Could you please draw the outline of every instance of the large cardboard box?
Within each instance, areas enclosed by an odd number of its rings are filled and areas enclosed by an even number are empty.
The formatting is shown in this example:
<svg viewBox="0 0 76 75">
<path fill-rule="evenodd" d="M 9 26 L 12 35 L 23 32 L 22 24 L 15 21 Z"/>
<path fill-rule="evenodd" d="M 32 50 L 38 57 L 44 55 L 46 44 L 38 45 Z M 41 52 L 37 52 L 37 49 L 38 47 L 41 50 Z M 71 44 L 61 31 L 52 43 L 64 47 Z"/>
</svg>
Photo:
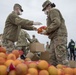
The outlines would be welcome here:
<svg viewBox="0 0 76 75">
<path fill-rule="evenodd" d="M 39 56 L 35 54 L 32 58 L 31 60 L 33 61 L 37 61 L 41 58 Z"/>
<path fill-rule="evenodd" d="M 44 44 L 38 43 L 31 43 L 30 46 L 30 52 L 44 52 L 45 51 L 44 46 Z"/>
<path fill-rule="evenodd" d="M 32 59 L 34 57 L 34 53 L 30 52 L 25 56 L 28 58 Z"/>
<path fill-rule="evenodd" d="M 49 64 L 50 60 L 50 56 L 48 55 L 50 55 L 49 51 L 46 51 L 41 53 L 40 60 L 46 60 Z"/>
<path fill-rule="evenodd" d="M 30 52 L 26 55 L 26 57 L 31 59 L 33 61 L 38 61 L 39 60 L 39 56 L 37 54 Z"/>
</svg>

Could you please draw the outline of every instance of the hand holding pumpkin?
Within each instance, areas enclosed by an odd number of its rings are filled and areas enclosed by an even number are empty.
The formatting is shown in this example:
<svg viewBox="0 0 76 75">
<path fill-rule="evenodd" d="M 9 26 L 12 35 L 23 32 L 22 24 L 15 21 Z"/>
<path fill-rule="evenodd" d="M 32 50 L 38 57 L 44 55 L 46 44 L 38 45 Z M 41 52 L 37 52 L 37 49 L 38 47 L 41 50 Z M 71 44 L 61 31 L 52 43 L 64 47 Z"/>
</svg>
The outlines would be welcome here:
<svg viewBox="0 0 76 75">
<path fill-rule="evenodd" d="M 46 35 L 47 34 L 46 31 L 47 27 L 45 26 L 41 26 L 43 27 L 38 28 L 38 30 L 37 30 L 39 34 L 43 34 Z"/>
</svg>

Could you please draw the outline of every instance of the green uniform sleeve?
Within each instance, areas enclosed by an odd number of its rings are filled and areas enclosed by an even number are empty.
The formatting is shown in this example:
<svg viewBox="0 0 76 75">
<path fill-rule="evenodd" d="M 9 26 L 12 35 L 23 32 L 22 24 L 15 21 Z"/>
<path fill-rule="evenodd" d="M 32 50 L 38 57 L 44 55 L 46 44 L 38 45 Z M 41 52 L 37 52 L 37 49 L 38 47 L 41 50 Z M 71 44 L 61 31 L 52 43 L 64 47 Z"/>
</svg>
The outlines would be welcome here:
<svg viewBox="0 0 76 75">
<path fill-rule="evenodd" d="M 59 12 L 56 10 L 54 9 L 49 12 L 49 16 L 51 20 L 51 23 L 47 28 L 46 32 L 49 33 L 56 30 L 60 25 L 61 25 Z"/>
<path fill-rule="evenodd" d="M 25 32 L 25 36 L 30 43 L 32 42 L 30 36 L 27 32 Z"/>
<path fill-rule="evenodd" d="M 26 25 L 27 26 L 21 26 L 22 29 L 30 30 L 34 30 L 34 26 L 30 26 Z"/>
<path fill-rule="evenodd" d="M 28 25 L 33 25 L 33 21 L 32 21 L 25 19 L 21 18 L 18 16 L 14 14 L 11 14 L 10 17 L 10 22 L 15 25 L 22 25 L 20 26 L 25 28 L 27 24 Z"/>
</svg>

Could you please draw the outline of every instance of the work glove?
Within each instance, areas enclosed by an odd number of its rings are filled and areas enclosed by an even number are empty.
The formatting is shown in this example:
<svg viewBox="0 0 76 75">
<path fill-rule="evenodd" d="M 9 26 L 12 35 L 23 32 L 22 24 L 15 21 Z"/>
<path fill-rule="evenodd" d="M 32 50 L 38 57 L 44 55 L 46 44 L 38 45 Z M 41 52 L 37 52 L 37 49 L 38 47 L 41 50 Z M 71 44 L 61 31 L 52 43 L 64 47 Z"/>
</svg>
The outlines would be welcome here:
<svg viewBox="0 0 76 75">
<path fill-rule="evenodd" d="M 33 25 L 42 25 L 42 23 L 40 22 L 33 22 Z"/>
<path fill-rule="evenodd" d="M 47 34 L 46 30 L 43 29 L 41 33 L 42 34 L 46 35 Z"/>
<path fill-rule="evenodd" d="M 20 57 L 20 58 L 24 60 L 26 57 L 23 53 Z"/>
<path fill-rule="evenodd" d="M 36 31 L 37 31 L 37 28 L 35 27 L 32 28 Z"/>
</svg>

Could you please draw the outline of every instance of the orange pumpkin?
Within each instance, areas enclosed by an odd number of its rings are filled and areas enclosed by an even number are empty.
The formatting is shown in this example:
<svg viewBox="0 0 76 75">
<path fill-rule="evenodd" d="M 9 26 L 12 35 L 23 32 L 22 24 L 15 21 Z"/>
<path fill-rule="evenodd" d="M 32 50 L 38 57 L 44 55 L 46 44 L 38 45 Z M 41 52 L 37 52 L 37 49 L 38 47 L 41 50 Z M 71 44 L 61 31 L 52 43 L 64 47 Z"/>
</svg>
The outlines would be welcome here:
<svg viewBox="0 0 76 75">
<path fill-rule="evenodd" d="M 42 31 L 47 29 L 47 27 L 45 26 L 41 26 L 43 27 L 38 28 L 37 32 L 38 30 L 38 34 L 39 33 L 43 32 Z"/>
<path fill-rule="evenodd" d="M 6 53 L 6 49 L 4 47 L 0 47 L 0 52 Z"/>
<path fill-rule="evenodd" d="M 17 59 L 19 56 L 20 55 L 18 50 L 13 50 L 12 52 L 16 57 Z"/>
</svg>

